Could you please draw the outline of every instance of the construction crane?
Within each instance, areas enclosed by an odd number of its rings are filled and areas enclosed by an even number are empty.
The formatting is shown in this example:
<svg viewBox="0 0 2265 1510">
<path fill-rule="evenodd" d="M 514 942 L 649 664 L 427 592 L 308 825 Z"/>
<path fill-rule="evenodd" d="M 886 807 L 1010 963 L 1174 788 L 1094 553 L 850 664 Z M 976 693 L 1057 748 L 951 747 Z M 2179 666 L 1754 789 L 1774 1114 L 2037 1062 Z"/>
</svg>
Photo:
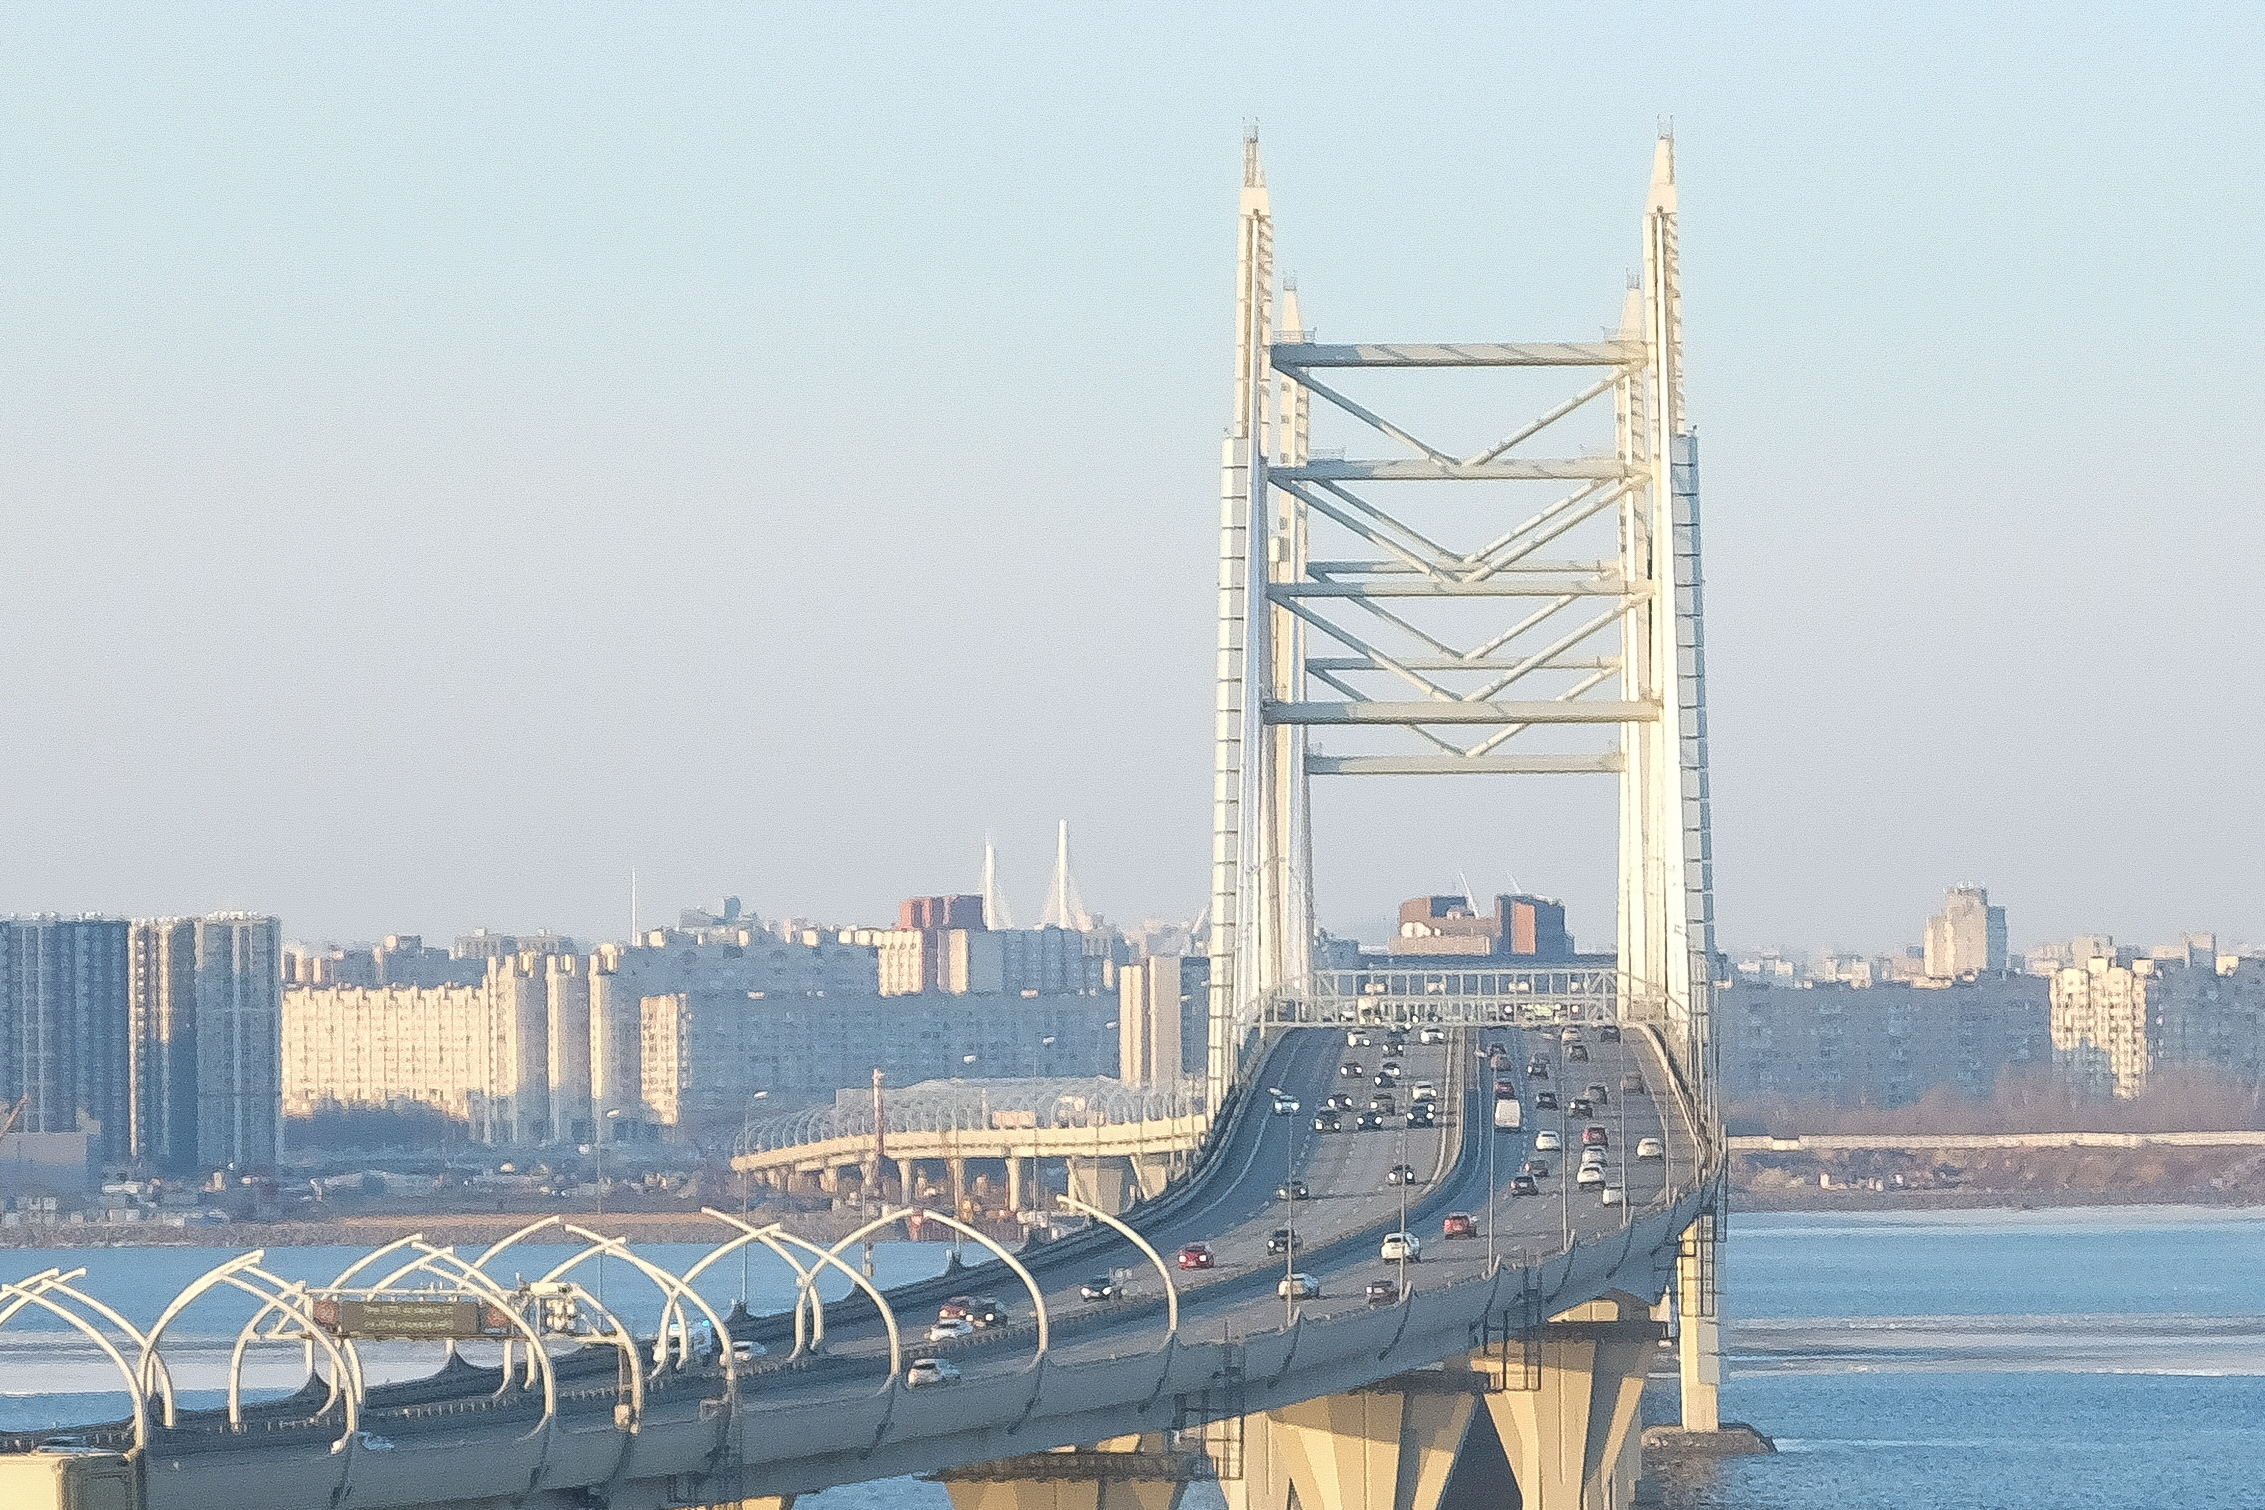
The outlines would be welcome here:
<svg viewBox="0 0 2265 1510">
<path fill-rule="evenodd" d="M 28 1107 L 30 1096 L 27 1094 L 19 1099 L 15 1106 L 8 1111 L 4 1119 L 0 1119 L 0 1138 L 4 1138 L 15 1129 Z"/>
</svg>

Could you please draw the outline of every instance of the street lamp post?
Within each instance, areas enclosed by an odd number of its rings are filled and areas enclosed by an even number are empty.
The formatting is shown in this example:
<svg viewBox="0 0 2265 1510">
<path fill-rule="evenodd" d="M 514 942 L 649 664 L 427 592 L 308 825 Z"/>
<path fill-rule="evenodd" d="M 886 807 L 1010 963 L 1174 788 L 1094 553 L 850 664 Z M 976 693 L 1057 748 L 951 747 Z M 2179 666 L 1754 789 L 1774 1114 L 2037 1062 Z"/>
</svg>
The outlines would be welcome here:
<svg viewBox="0 0 2265 1510">
<path fill-rule="evenodd" d="M 604 1212 L 604 1148 L 609 1124 L 614 1122 L 622 1115 L 621 1108 L 608 1109 L 596 1128 L 596 1213 L 601 1225 Z M 601 1308 L 604 1304 L 605 1288 L 606 1257 L 602 1250 L 597 1257 L 597 1295 Z"/>
<path fill-rule="evenodd" d="M 751 1245 L 741 1244 L 742 1270 L 740 1292 L 740 1302 L 742 1310 L 748 1309 L 749 1271 Z M 744 1224 L 750 1213 L 751 1201 L 752 1170 L 741 1170 L 742 1196 L 742 1219 Z M 751 1101 L 766 1099 L 770 1093 L 767 1089 L 753 1093 Z"/>
</svg>

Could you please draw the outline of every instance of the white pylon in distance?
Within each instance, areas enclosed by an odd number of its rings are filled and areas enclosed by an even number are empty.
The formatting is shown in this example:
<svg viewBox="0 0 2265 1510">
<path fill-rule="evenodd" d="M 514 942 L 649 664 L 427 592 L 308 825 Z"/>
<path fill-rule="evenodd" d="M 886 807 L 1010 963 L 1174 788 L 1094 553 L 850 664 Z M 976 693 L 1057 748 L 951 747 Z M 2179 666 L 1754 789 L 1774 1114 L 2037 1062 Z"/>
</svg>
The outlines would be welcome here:
<svg viewBox="0 0 2265 1510">
<path fill-rule="evenodd" d="M 984 854 L 981 889 L 985 928 L 995 931 L 1011 930 L 1015 927 L 1011 911 L 998 883 L 995 845 L 987 839 L 984 848 Z"/>
<path fill-rule="evenodd" d="M 1071 872 L 1068 823 L 1064 820 L 1059 823 L 1056 864 L 1040 926 L 1061 928 L 1081 932 L 1090 931 L 1091 920 L 1083 905 Z"/>
</svg>

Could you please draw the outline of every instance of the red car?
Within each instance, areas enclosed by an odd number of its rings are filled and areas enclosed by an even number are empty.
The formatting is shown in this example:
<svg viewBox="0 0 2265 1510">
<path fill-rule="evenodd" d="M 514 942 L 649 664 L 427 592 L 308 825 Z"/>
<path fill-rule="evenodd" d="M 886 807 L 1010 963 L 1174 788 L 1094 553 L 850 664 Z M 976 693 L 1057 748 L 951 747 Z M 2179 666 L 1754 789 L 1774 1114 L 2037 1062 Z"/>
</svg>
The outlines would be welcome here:
<svg viewBox="0 0 2265 1510">
<path fill-rule="evenodd" d="M 1442 1234 L 1444 1239 L 1467 1239 L 1476 1237 L 1476 1225 L 1474 1216 L 1467 1212 L 1457 1211 L 1448 1213 L 1443 1221 Z"/>
<path fill-rule="evenodd" d="M 1609 1147 L 1607 1130 L 1602 1125 L 1591 1125 L 1584 1130 L 1582 1141 L 1584 1147 Z"/>
<path fill-rule="evenodd" d="M 1177 1266 L 1182 1270 L 1207 1270 L 1215 1267 L 1215 1257 L 1209 1245 L 1203 1242 L 1193 1242 L 1182 1247 L 1177 1256 Z"/>
</svg>

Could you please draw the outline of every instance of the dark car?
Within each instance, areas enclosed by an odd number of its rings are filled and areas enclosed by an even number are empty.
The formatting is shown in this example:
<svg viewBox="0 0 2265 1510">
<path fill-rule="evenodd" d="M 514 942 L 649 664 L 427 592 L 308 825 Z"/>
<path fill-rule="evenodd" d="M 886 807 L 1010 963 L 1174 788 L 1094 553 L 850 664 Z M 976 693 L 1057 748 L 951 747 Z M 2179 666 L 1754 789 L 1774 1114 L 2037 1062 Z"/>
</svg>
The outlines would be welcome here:
<svg viewBox="0 0 2265 1510">
<path fill-rule="evenodd" d="M 1269 1255 L 1276 1256 L 1297 1252 L 1302 1246 L 1302 1240 L 1292 1228 L 1282 1227 L 1273 1230 L 1268 1236 L 1266 1250 Z"/>
<path fill-rule="evenodd" d="M 1396 1055 L 1405 1051 L 1407 1043 L 1405 1032 L 1395 1031 L 1389 1035 L 1386 1041 L 1386 1047 L 1389 1052 Z"/>
<path fill-rule="evenodd" d="M 1411 1129 L 1431 1128 L 1437 1125 L 1431 1102 L 1421 1102 L 1412 1107 L 1406 1118 L 1406 1126 Z"/>
<path fill-rule="evenodd" d="M 1354 1097 L 1348 1093 L 1338 1093 L 1330 1096 L 1326 1103 L 1328 1109 L 1341 1112 L 1354 1110 L 1355 1106 Z"/>
<path fill-rule="evenodd" d="M 1520 1174 L 1513 1177 L 1510 1192 L 1512 1196 L 1534 1196 L 1540 1193 L 1538 1184 L 1533 1176 L 1526 1174 Z"/>
<path fill-rule="evenodd" d="M 1334 1133 L 1341 1130 L 1341 1121 L 1338 1113 L 1334 1111 L 1324 1111 L 1316 1114 L 1313 1120 L 1313 1130 L 1318 1133 Z"/>
<path fill-rule="evenodd" d="M 1534 1092 L 1533 1103 L 1537 1110 L 1557 1110 L 1559 1104 L 1554 1091 L 1546 1090 Z"/>
<path fill-rule="evenodd" d="M 1550 1174 L 1550 1166 L 1547 1160 L 1538 1158 L 1530 1158 L 1522 1162 L 1518 1173 L 1538 1179 L 1547 1178 Z"/>
<path fill-rule="evenodd" d="M 1413 1166 L 1404 1163 L 1393 1166 L 1388 1172 L 1386 1183 L 1389 1186 L 1411 1185 L 1419 1183 L 1419 1178 Z"/>
<path fill-rule="evenodd" d="M 1373 1077 L 1372 1084 L 1380 1088 L 1390 1087 L 1396 1085 L 1398 1080 L 1397 1076 L 1383 1073 L 1379 1073 Z"/>
<path fill-rule="evenodd" d="M 1565 1046 L 1565 1057 L 1568 1062 L 1584 1063 L 1589 1061 L 1589 1054 L 1587 1049 L 1584 1045 L 1576 1043 Z"/>
<path fill-rule="evenodd" d="M 1404 1066 L 1396 1059 L 1386 1059 L 1379 1067 L 1380 1072 L 1397 1078 L 1404 1073 Z"/>
<path fill-rule="evenodd" d="M 1630 1072 L 1623 1075 L 1620 1080 L 1620 1089 L 1623 1094 L 1642 1095 L 1649 1094 L 1641 1073 Z"/>
<path fill-rule="evenodd" d="M 1536 1061 L 1529 1063 L 1525 1071 L 1527 1078 L 1534 1080 L 1548 1080 L 1550 1077 L 1547 1065 Z"/>
<path fill-rule="evenodd" d="M 1276 1199 L 1288 1201 L 1301 1201 L 1309 1198 L 1308 1186 L 1303 1180 L 1294 1178 L 1277 1187 Z"/>
<path fill-rule="evenodd" d="M 967 1319 L 980 1328 L 997 1325 L 1008 1319 L 1007 1311 L 994 1296 L 978 1296 L 971 1300 L 966 1313 Z"/>
<path fill-rule="evenodd" d="M 1368 1111 L 1360 1114 L 1356 1122 L 1356 1129 L 1361 1130 L 1382 1130 L 1385 1125 L 1383 1114 L 1373 1111 Z"/>
<path fill-rule="evenodd" d="M 1617 1043 L 1621 1041 L 1621 1030 L 1617 1024 L 1607 1023 L 1599 1025 L 1598 1034 L 1600 1042 Z"/>
<path fill-rule="evenodd" d="M 1584 1147 L 1595 1147 L 1602 1148 L 1610 1146 L 1607 1131 L 1602 1125 L 1591 1125 L 1584 1130 L 1582 1141 Z"/>
<path fill-rule="evenodd" d="M 1398 1110 L 1396 1098 L 1388 1093 L 1373 1096 L 1368 1103 L 1368 1110 L 1387 1115 L 1397 1114 Z"/>
<path fill-rule="evenodd" d="M 1396 1303 L 1399 1298 L 1399 1287 L 1396 1281 L 1389 1279 L 1372 1280 L 1365 1286 L 1364 1295 L 1367 1303 L 1371 1306 L 1380 1306 Z"/>
<path fill-rule="evenodd" d="M 1567 1105 L 1566 1110 L 1569 1116 L 1581 1118 L 1590 1117 L 1595 1114 L 1595 1105 L 1586 1097 L 1575 1097 Z"/>
<path fill-rule="evenodd" d="M 1601 1083 L 1591 1083 L 1586 1089 L 1586 1094 L 1593 1104 L 1599 1107 L 1608 1105 L 1607 1087 Z"/>
<path fill-rule="evenodd" d="M 1111 1275 L 1101 1274 L 1088 1279 L 1080 1287 L 1081 1297 L 1088 1302 L 1100 1302 L 1118 1298 L 1122 1292 L 1120 1285 Z"/>
<path fill-rule="evenodd" d="M 1339 1073 L 1342 1078 L 1355 1079 L 1362 1078 L 1366 1073 L 1360 1061 L 1346 1061 L 1340 1065 Z"/>
<path fill-rule="evenodd" d="M 1467 1239 L 1475 1238 L 1477 1234 L 1476 1219 L 1470 1212 L 1452 1211 L 1445 1216 L 1442 1226 L 1442 1240 Z"/>
</svg>

